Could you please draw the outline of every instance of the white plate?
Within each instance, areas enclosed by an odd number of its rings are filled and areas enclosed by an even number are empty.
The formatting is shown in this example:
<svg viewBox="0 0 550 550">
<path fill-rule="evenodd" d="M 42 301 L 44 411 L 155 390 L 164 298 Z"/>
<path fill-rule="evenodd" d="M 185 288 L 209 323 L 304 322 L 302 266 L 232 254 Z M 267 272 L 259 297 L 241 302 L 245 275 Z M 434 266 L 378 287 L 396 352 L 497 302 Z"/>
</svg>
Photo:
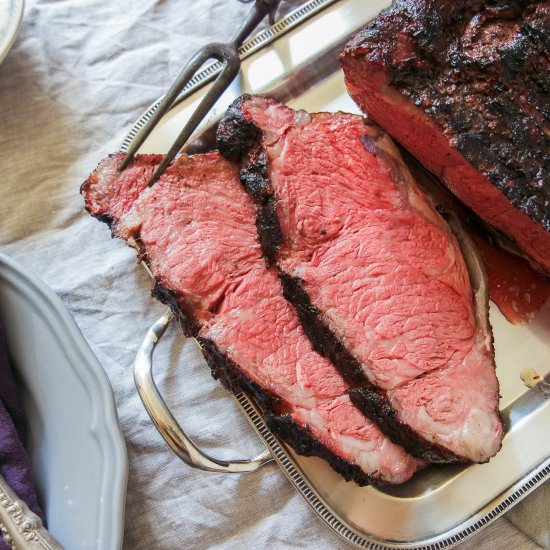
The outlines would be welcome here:
<svg viewBox="0 0 550 550">
<path fill-rule="evenodd" d="M 119 427 L 112 391 L 104 372 L 60 299 L 42 283 L 24 271 L 22 266 L 0 254 L 0 315 L 5 326 L 9 350 L 23 385 L 23 396 L 29 423 L 29 450 L 32 458 L 33 472 L 50 531 L 64 547 L 71 550 L 79 548 L 103 550 L 117 550 L 122 544 L 127 471 L 126 449 Z"/>
<path fill-rule="evenodd" d="M 22 20 L 24 8 L 24 0 L 0 0 L 0 63 L 4 59 L 14 42 Z"/>
</svg>

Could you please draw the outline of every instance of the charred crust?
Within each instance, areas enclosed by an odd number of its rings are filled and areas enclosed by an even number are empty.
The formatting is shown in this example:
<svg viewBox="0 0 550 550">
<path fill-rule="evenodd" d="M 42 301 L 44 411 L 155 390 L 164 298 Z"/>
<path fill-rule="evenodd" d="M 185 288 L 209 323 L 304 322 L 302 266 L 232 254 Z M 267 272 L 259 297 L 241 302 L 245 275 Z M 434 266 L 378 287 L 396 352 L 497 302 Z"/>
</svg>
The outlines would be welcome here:
<svg viewBox="0 0 550 550">
<path fill-rule="evenodd" d="M 194 337 L 197 335 L 200 328 L 190 308 L 187 308 L 182 305 L 182 300 L 179 299 L 178 293 L 163 286 L 157 279 L 151 292 L 152 296 L 161 302 L 169 306 L 171 310 L 179 321 L 185 335 L 189 337 Z"/>
<path fill-rule="evenodd" d="M 303 289 L 301 281 L 279 270 L 279 277 L 282 283 L 284 297 L 295 307 L 304 331 L 310 340 L 314 349 L 321 355 L 328 358 L 335 366 L 346 381 L 352 388 L 349 393 L 352 403 L 368 418 L 377 423 L 382 431 L 395 443 L 400 445 L 412 455 L 433 463 L 465 462 L 443 447 L 429 442 L 405 424 L 398 420 L 396 411 L 392 408 L 384 392 L 370 383 L 366 377 L 360 364 L 326 324 L 319 312 L 312 304 L 307 292 Z"/>
<path fill-rule="evenodd" d="M 219 124 L 216 135 L 216 140 L 217 146 L 221 154 L 227 158 L 234 161 L 240 161 L 243 156 L 246 155 L 251 148 L 260 141 L 262 135 L 261 131 L 255 124 L 244 117 L 242 110 L 242 105 L 251 98 L 248 94 L 244 94 L 234 101 L 227 110 L 226 114 Z"/>
<path fill-rule="evenodd" d="M 379 390 L 364 386 L 351 389 L 349 393 L 352 403 L 367 417 L 376 422 L 384 433 L 395 443 L 403 447 L 412 455 L 431 463 L 466 463 L 466 461 L 443 447 L 429 442 L 414 431 L 407 425 L 398 420 L 396 412 L 390 405 L 387 399 Z"/>
<path fill-rule="evenodd" d="M 329 463 L 331 467 L 347 481 L 352 481 L 361 486 L 370 485 L 381 486 L 387 483 L 366 474 L 356 465 L 350 463 L 338 457 L 331 452 L 318 441 L 311 436 L 308 431 L 294 422 L 289 415 L 274 415 L 266 414 L 266 421 L 271 431 L 290 444 L 298 454 L 305 456 L 317 456 Z"/>
<path fill-rule="evenodd" d="M 268 173 L 268 161 L 266 152 L 263 146 L 259 143 L 250 148 L 248 152 L 243 159 L 241 167 L 240 178 L 241 182 L 245 188 L 259 205 L 271 196 L 271 188 Z"/>
<path fill-rule="evenodd" d="M 242 110 L 244 103 L 251 98 L 247 95 L 243 95 L 234 102 L 229 108 L 226 115 L 219 124 L 217 135 L 217 145 L 222 155 L 231 160 L 241 161 L 240 179 L 243 186 L 252 197 L 257 207 L 257 214 L 256 225 L 263 253 L 269 266 L 274 264 L 278 248 L 283 240 L 282 233 L 276 213 L 276 203 L 272 193 L 268 172 L 268 161 L 267 154 L 261 143 L 263 133 L 253 122 L 246 119 Z"/>
<path fill-rule="evenodd" d="M 210 339 L 198 336 L 197 340 L 200 346 L 204 356 L 211 370 L 212 378 L 219 380 L 228 391 L 234 394 L 243 392 L 253 398 L 255 403 L 265 415 L 267 412 L 272 413 L 280 402 L 278 397 L 264 389 L 245 375 L 242 372 L 236 364 L 224 354 L 220 352 L 215 343 Z"/>
<path fill-rule="evenodd" d="M 276 211 L 276 201 L 272 194 L 268 173 L 268 161 L 265 149 L 258 143 L 249 151 L 241 165 L 240 178 L 242 184 L 255 201 L 257 208 L 256 225 L 263 253 L 269 266 L 275 263 L 278 249 L 283 240 L 282 233 Z"/>
<path fill-rule="evenodd" d="M 348 384 L 355 386 L 365 382 L 365 376 L 362 368 L 358 361 L 354 358 L 326 324 L 317 309 L 312 305 L 308 294 L 304 291 L 301 281 L 279 270 L 279 277 L 282 283 L 283 295 L 295 308 L 304 331 L 316 352 L 332 361 Z"/>
<path fill-rule="evenodd" d="M 198 336 L 198 341 L 211 371 L 213 378 L 219 380 L 227 390 L 235 394 L 243 392 L 252 399 L 262 412 L 267 425 L 272 432 L 286 442 L 299 454 L 305 456 L 316 456 L 325 460 L 338 473 L 348 481 L 353 481 L 361 486 L 371 484 L 381 485 L 384 483 L 366 474 L 356 465 L 347 462 L 334 454 L 311 435 L 307 429 L 296 424 L 288 414 L 277 414 L 277 408 L 280 403 L 280 399 L 264 389 L 243 374 L 239 367 L 220 351 L 212 340 Z"/>
<path fill-rule="evenodd" d="M 550 9 L 547 3 L 533 0 L 467 0 L 463 2 L 452 2 L 448 0 L 396 0 L 348 44 L 342 58 L 347 71 L 357 71 L 347 62 L 353 57 L 366 56 L 368 61 L 379 64 L 386 72 L 389 83 L 429 116 L 457 150 L 507 198 L 509 202 L 546 230 L 550 232 L 550 133 L 547 128 L 550 117 L 550 84 L 547 76 L 550 70 Z"/>
<path fill-rule="evenodd" d="M 274 265 L 276 260 L 278 248 L 282 242 L 282 234 L 275 208 L 275 202 L 273 198 L 268 198 L 264 204 L 260 205 L 257 209 L 256 226 L 262 250 L 268 266 Z"/>
</svg>

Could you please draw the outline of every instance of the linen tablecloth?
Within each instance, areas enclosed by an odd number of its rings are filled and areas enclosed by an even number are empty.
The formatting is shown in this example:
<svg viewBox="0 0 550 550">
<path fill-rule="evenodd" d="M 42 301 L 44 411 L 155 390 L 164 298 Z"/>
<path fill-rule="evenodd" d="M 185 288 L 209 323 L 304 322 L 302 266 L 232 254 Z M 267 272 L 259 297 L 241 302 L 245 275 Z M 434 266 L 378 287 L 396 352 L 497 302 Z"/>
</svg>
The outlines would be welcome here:
<svg viewBox="0 0 550 550">
<path fill-rule="evenodd" d="M 144 272 L 136 266 L 134 253 L 121 242 L 112 241 L 107 228 L 85 214 L 78 187 L 103 156 L 117 149 L 124 135 L 140 113 L 165 90 L 190 52 L 212 39 L 227 39 L 249 7 L 234 0 L 140 0 L 112 2 L 105 0 L 27 0 L 23 26 L 14 48 L 0 67 L 0 250 L 15 258 L 37 274 L 62 297 L 111 380 L 129 456 L 129 472 L 124 547 L 129 550 L 151 549 L 348 548 L 346 544 L 318 519 L 275 466 L 247 476 L 211 474 L 195 471 L 180 462 L 171 452 L 151 424 L 134 389 L 131 370 L 135 352 L 147 328 L 165 308 L 149 297 L 150 282 Z M 221 457 L 250 457 L 262 447 L 228 394 L 213 380 L 193 349 L 172 327 L 157 356 L 159 385 L 179 419 L 205 450 Z M 530 549 L 539 547 L 503 517 L 461 547 L 487 549 Z"/>
</svg>

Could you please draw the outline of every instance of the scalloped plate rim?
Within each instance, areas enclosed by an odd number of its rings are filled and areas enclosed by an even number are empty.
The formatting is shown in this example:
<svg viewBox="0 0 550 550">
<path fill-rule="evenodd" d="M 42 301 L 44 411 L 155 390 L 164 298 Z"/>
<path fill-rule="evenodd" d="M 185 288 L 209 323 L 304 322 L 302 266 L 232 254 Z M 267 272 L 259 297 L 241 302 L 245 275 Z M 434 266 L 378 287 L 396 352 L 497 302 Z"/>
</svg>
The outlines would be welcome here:
<svg viewBox="0 0 550 550">
<path fill-rule="evenodd" d="M 105 546 L 100 550 L 121 548 L 123 540 L 126 491 L 128 476 L 128 460 L 126 447 L 119 424 L 113 391 L 106 374 L 66 307 L 58 296 L 39 279 L 11 257 L 0 253 L 0 285 L 9 285 L 36 307 L 38 314 L 52 322 L 50 328 L 58 340 L 62 335 L 65 348 L 62 351 L 75 376 L 86 392 L 90 400 L 89 430 L 88 435 L 96 440 L 104 459 L 103 463 L 100 496 L 101 501 L 98 524 L 103 531 L 101 538 Z M 81 361 L 70 361 L 70 356 L 78 357 Z"/>
</svg>

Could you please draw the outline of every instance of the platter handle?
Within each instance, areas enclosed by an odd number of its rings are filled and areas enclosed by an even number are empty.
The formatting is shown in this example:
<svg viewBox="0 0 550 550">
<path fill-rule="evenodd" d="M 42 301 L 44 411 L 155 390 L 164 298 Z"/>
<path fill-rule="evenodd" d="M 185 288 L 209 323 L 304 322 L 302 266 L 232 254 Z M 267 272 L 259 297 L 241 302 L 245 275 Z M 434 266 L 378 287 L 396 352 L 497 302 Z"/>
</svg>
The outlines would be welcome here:
<svg viewBox="0 0 550 550">
<path fill-rule="evenodd" d="M 211 472 L 238 473 L 253 472 L 274 460 L 267 449 L 255 458 L 244 460 L 218 460 L 201 451 L 179 425 L 167 406 L 156 385 L 153 376 L 153 353 L 159 341 L 172 319 L 172 315 L 169 310 L 157 320 L 148 331 L 137 354 L 134 365 L 134 379 L 136 387 L 145 408 L 158 431 L 176 455 L 188 465 L 198 469 Z"/>
</svg>

